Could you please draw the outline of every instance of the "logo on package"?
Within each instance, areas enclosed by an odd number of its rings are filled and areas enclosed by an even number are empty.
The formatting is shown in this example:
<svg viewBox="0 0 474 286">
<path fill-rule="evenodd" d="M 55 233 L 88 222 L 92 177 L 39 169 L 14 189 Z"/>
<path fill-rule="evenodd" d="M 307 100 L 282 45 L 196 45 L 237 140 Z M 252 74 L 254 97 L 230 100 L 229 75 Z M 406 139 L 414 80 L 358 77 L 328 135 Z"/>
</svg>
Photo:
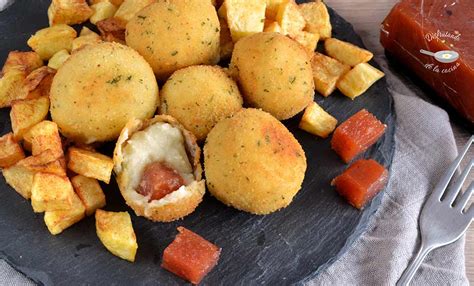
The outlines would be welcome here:
<svg viewBox="0 0 474 286">
<path fill-rule="evenodd" d="M 419 53 L 433 57 L 437 63 L 428 63 L 424 65 L 425 68 L 434 72 L 443 74 L 453 72 L 458 68 L 460 64 L 458 61 L 459 57 L 459 53 L 453 50 L 445 49 L 447 50 L 432 51 L 421 49 Z M 440 41 L 451 48 L 455 47 L 455 43 L 460 41 L 461 35 L 458 31 L 450 32 L 437 30 L 436 32 L 426 34 L 424 38 L 426 41 L 428 43 L 434 40 Z M 447 64 L 452 64 L 448 66 Z"/>
</svg>

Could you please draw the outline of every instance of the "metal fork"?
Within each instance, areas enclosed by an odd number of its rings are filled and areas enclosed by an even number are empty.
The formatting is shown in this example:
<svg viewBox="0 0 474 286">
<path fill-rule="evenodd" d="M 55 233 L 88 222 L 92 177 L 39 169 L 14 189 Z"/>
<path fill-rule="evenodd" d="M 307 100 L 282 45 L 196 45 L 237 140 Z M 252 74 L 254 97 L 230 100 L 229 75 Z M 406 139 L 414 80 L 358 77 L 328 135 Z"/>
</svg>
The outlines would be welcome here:
<svg viewBox="0 0 474 286">
<path fill-rule="evenodd" d="M 469 186 L 464 193 L 461 193 L 462 186 L 469 175 L 470 171 L 474 164 L 474 158 L 471 158 L 470 162 L 460 175 L 448 189 L 448 185 L 462 160 L 471 146 L 474 140 L 474 136 L 472 136 L 459 155 L 443 175 L 425 204 L 422 210 L 419 221 L 421 236 L 421 246 L 416 256 L 406 269 L 397 283 L 397 286 L 403 286 L 408 285 L 424 259 L 431 250 L 447 245 L 456 241 L 465 233 L 474 217 L 474 206 L 470 207 L 466 212 L 465 208 L 474 190 L 474 182 L 471 182 Z"/>
</svg>

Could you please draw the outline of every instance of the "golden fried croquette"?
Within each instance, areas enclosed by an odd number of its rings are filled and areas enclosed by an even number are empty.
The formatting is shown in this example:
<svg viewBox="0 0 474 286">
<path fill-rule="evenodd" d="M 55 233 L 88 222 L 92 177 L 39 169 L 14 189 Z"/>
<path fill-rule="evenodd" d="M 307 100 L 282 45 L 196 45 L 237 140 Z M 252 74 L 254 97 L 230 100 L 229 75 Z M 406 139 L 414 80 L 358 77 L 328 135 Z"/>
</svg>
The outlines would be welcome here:
<svg viewBox="0 0 474 286">
<path fill-rule="evenodd" d="M 131 120 L 122 131 L 114 151 L 114 168 L 119 188 L 126 202 L 135 212 L 139 216 L 143 216 L 154 221 L 166 222 L 179 219 L 193 212 L 202 200 L 205 190 L 205 181 L 201 179 L 202 173 L 200 162 L 200 149 L 193 134 L 186 130 L 172 116 L 162 115 L 146 120 Z"/>
<path fill-rule="evenodd" d="M 298 43 L 278 33 L 259 33 L 243 39 L 236 43 L 232 57 L 231 64 L 232 73 L 237 77 L 245 101 L 249 106 L 260 108 L 270 113 L 280 120 L 288 119 L 300 112 L 314 99 L 314 84 L 309 56 Z"/>
<path fill-rule="evenodd" d="M 63 135 L 79 143 L 88 143 L 107 141 L 116 139 L 127 122 L 132 118 L 146 119 L 153 116 L 159 102 L 158 91 L 158 86 L 152 70 L 148 63 L 134 50 L 126 46 L 116 43 L 102 43 L 94 45 L 89 45 L 77 51 L 59 68 L 51 86 L 51 114 L 53 121 L 57 123 Z"/>
<path fill-rule="evenodd" d="M 232 117 L 221 121 L 214 127 L 208 135 L 204 149 L 204 167 L 207 184 L 210 193 L 225 204 L 250 213 L 262 215 L 276 211 L 289 205 L 301 187 L 304 178 L 306 167 L 306 160 L 304 151 L 298 142 L 282 123 L 266 112 L 256 109 L 243 109 Z"/>
<path fill-rule="evenodd" d="M 163 87 L 161 93 L 161 113 L 168 114 L 177 119 L 186 129 L 190 131 L 196 136 L 198 140 L 204 140 L 214 125 L 219 121 L 230 116 L 242 108 L 242 99 L 236 83 L 230 78 L 227 75 L 222 68 L 215 66 L 192 66 L 177 71 L 170 77 Z"/>
<path fill-rule="evenodd" d="M 210 1 L 194 0 L 161 0 L 141 10 L 126 26 L 126 43 L 140 53 L 151 65 L 158 79 L 164 80 L 175 71 L 184 67 L 200 64 L 215 64 L 219 61 L 220 37 L 220 25 L 215 8 Z"/>
</svg>

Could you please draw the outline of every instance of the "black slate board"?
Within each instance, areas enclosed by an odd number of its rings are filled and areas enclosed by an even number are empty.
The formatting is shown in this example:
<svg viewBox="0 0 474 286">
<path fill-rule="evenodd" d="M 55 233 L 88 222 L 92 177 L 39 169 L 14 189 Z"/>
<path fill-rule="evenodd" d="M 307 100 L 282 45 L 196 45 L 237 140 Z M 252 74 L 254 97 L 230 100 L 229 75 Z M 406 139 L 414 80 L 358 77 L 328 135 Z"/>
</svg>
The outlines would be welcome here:
<svg viewBox="0 0 474 286">
<path fill-rule="evenodd" d="M 226 207 L 208 195 L 194 213 L 181 221 L 167 224 L 156 223 L 131 215 L 139 245 L 136 262 L 132 264 L 119 259 L 106 251 L 96 236 L 93 218 L 89 217 L 57 236 L 51 236 L 44 224 L 42 215 L 33 213 L 29 202 L 23 199 L 7 186 L 3 178 L 0 179 L 0 258 L 6 259 L 11 265 L 39 284 L 51 285 L 102 284 L 128 285 L 132 284 L 149 285 L 180 285 L 185 283 L 174 275 L 160 268 L 162 251 L 176 236 L 176 227 L 182 225 L 194 231 L 223 248 L 218 266 L 203 281 L 201 285 L 277 285 L 300 284 L 312 278 L 344 253 L 363 232 L 367 223 L 380 204 L 382 194 L 377 196 L 363 211 L 356 210 L 339 197 L 330 185 L 330 180 L 347 167 L 330 148 L 330 139 L 322 140 L 297 129 L 300 115 L 285 123 L 302 145 L 308 159 L 308 168 L 303 188 L 288 208 L 268 216 L 255 216 Z M 327 99 L 317 95 L 314 99 L 341 122 L 362 108 L 367 109 L 389 126 L 385 136 L 364 155 L 390 167 L 394 149 L 394 116 L 392 99 L 383 78 L 373 86 L 367 93 L 353 101 L 336 92 Z M 17 0 L 11 7 L 0 13 L 0 62 L 4 62 L 9 50 L 27 50 L 26 39 L 37 30 L 48 25 L 46 13 L 50 0 Z M 349 23 L 330 10 L 334 37 L 363 46 L 362 42 Z M 107 210 L 131 210 L 126 207 L 115 183 L 104 187 L 107 198 Z M 10 131 L 9 110 L 3 108 L 0 112 L 0 129 L 2 134 Z"/>
</svg>

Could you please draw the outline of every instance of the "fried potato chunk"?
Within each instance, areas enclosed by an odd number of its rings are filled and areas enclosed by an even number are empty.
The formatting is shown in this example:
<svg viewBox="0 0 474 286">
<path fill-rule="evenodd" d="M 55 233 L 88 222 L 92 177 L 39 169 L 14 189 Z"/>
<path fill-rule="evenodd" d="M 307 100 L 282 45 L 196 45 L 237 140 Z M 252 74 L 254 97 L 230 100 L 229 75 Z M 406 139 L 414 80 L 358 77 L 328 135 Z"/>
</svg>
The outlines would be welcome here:
<svg viewBox="0 0 474 286">
<path fill-rule="evenodd" d="M 336 84 L 340 77 L 350 70 L 350 66 L 344 64 L 332 58 L 319 53 L 315 52 L 311 60 L 311 64 L 312 68 L 314 81 L 315 85 L 315 89 L 322 95 L 326 97 L 330 95 L 336 88 Z"/>
<path fill-rule="evenodd" d="M 317 103 L 313 102 L 306 108 L 302 118 L 298 127 L 312 134 L 319 136 L 323 138 L 328 138 L 329 134 L 333 132 L 336 127 L 338 120 L 332 116 L 319 106 Z"/>
<path fill-rule="evenodd" d="M 304 31 L 300 31 L 290 37 L 294 39 L 294 40 L 301 44 L 307 51 L 310 55 L 312 55 L 316 48 L 319 40 L 319 34 L 315 34 L 308 32 Z"/>
<path fill-rule="evenodd" d="M 111 42 L 116 42 L 120 43 L 125 44 L 125 38 L 126 22 L 117 18 L 113 17 L 97 22 L 97 26 L 100 32 L 101 36 L 104 41 Z"/>
<path fill-rule="evenodd" d="M 12 127 L 13 132 L 16 140 L 22 140 L 25 133 L 32 127 L 38 123 L 45 119 L 48 114 L 49 110 L 49 97 L 40 97 L 33 99 L 27 99 L 19 101 L 15 101 L 10 112 L 10 116 Z"/>
<path fill-rule="evenodd" d="M 106 203 L 106 199 L 101 187 L 99 183 L 96 179 L 89 178 L 81 175 L 77 175 L 71 179 L 72 184 L 76 193 L 79 197 L 85 207 L 85 211 L 87 216 L 94 214 L 96 210 L 105 207 Z"/>
<path fill-rule="evenodd" d="M 219 18 L 220 24 L 220 59 L 227 59 L 231 57 L 233 51 L 234 45 L 232 39 L 230 30 L 225 19 Z"/>
<path fill-rule="evenodd" d="M 27 97 L 28 93 L 24 85 L 24 82 L 26 78 L 26 74 L 25 71 L 13 69 L 4 74 L 2 78 L 0 78 L 0 108 L 7 107 L 11 106 L 12 102 L 16 100 L 23 99 Z"/>
<path fill-rule="evenodd" d="M 65 49 L 62 50 L 54 54 L 50 59 L 48 63 L 48 67 L 58 70 L 62 65 L 70 56 L 69 52 Z M 74 42 L 73 40 L 73 44 L 74 46 Z"/>
<path fill-rule="evenodd" d="M 87 45 L 101 43 L 102 41 L 101 37 L 97 34 L 91 31 L 91 33 L 87 33 L 86 35 L 82 35 L 73 40 L 72 47 L 72 52 L 74 52 L 79 49 Z"/>
<path fill-rule="evenodd" d="M 101 2 L 105 2 L 107 1 L 111 3 L 117 7 L 118 7 L 125 1 L 123 0 L 89 0 L 90 5 L 93 5 Z"/>
<path fill-rule="evenodd" d="M 306 22 L 297 5 L 294 0 L 284 0 L 279 6 L 277 15 L 276 19 L 281 27 L 283 34 L 293 36 L 297 34 L 305 28 Z"/>
<path fill-rule="evenodd" d="M 11 166 L 15 164 L 19 161 L 25 158 L 25 155 L 20 145 L 14 138 L 13 133 L 10 132 L 0 137 L 0 167 L 3 168 Z"/>
<path fill-rule="evenodd" d="M 352 99 L 356 98 L 368 90 L 369 87 L 384 76 L 384 73 L 376 68 L 367 63 L 360 63 L 351 70 L 344 75 L 337 83 L 337 87 L 343 94 Z"/>
<path fill-rule="evenodd" d="M 266 10 L 265 15 L 267 19 L 275 21 L 280 5 L 281 4 L 285 1 L 283 0 L 266 0 Z"/>
<path fill-rule="evenodd" d="M 87 4 L 86 0 L 52 0 L 52 1 L 48 9 L 48 17 L 50 26 L 61 24 L 66 24 L 70 25 L 83 23 L 89 19 L 93 15 L 93 11 Z"/>
<path fill-rule="evenodd" d="M 349 65 L 353 67 L 360 63 L 364 63 L 369 61 L 373 58 L 373 54 L 369 51 L 362 48 L 356 46 L 350 43 L 346 42 L 333 38 L 328 38 L 324 43 L 325 48 L 326 52 L 330 57 L 334 58 L 343 63 Z"/>
<path fill-rule="evenodd" d="M 298 5 L 301 12 L 306 22 L 305 30 L 312 33 L 319 34 L 321 39 L 326 39 L 331 37 L 332 27 L 330 21 L 330 16 L 326 6 L 323 2 L 319 1 L 313 2 L 305 3 Z"/>
<path fill-rule="evenodd" d="M 257 0 L 253 1 L 241 0 L 226 0 L 223 4 L 225 8 L 227 22 L 230 29 L 232 38 L 235 44 L 240 39 L 263 31 L 264 26 L 266 2 L 265 0 Z"/>
<path fill-rule="evenodd" d="M 42 66 L 43 66 L 43 62 L 40 57 L 36 52 L 30 51 L 31 52 L 10 51 L 2 69 L 2 74 L 5 74 L 12 70 L 18 70 L 23 71 L 27 74 L 31 73 L 34 70 Z"/>
<path fill-rule="evenodd" d="M 27 97 L 29 99 L 41 97 L 49 97 L 50 90 L 52 81 L 56 72 L 57 71 L 47 66 L 43 66 L 35 70 L 26 77 L 24 84 L 25 88 L 25 92 L 27 93 Z"/>
<path fill-rule="evenodd" d="M 54 54 L 64 49 L 71 51 L 73 39 L 76 38 L 77 34 L 75 30 L 71 27 L 67 25 L 62 24 L 42 29 L 38 31 L 31 37 L 29 39 L 27 43 L 43 60 L 47 60 L 51 58 Z"/>
<path fill-rule="evenodd" d="M 70 147 L 68 151 L 68 168 L 76 173 L 90 178 L 94 178 L 104 182 L 108 184 L 109 183 L 113 167 L 113 160 L 109 157 L 99 153 L 86 150 L 74 147 Z"/>
<path fill-rule="evenodd" d="M 264 32 L 271 32 L 278 33 L 282 33 L 282 30 L 278 22 L 270 21 L 265 20 Z"/>
<path fill-rule="evenodd" d="M 75 194 L 71 183 L 67 177 L 53 174 L 39 172 L 34 175 L 31 193 L 31 201 L 34 212 L 38 212 L 62 210 L 68 210 L 72 206 L 73 200 Z"/>
<path fill-rule="evenodd" d="M 78 196 L 79 195 L 73 194 L 72 199 L 71 205 L 67 210 L 46 211 L 44 215 L 44 221 L 47 227 L 51 234 L 55 235 L 59 234 L 69 227 L 83 219 L 85 216 L 85 207 Z"/>
<path fill-rule="evenodd" d="M 124 0 L 123 2 L 118 9 L 115 14 L 114 17 L 125 22 L 126 23 L 132 19 L 138 12 L 147 6 L 155 2 L 155 0 Z"/>
<path fill-rule="evenodd" d="M 96 25 L 98 21 L 101 21 L 110 18 L 114 16 L 118 8 L 113 4 L 110 1 L 106 0 L 93 5 L 91 7 L 94 12 L 94 13 L 90 18 L 90 22 Z"/>
<path fill-rule="evenodd" d="M 109 212 L 98 209 L 95 214 L 96 224 L 96 231 L 97 235 L 105 247 L 113 254 L 123 259 L 134 262 L 136 253 L 138 247 L 130 215 L 126 212 Z"/>
<path fill-rule="evenodd" d="M 33 155 L 37 155 L 42 153 L 47 150 L 51 150 L 51 151 L 55 157 L 60 157 L 64 156 L 61 139 L 59 133 L 57 124 L 51 121 L 44 120 L 31 128 L 24 136 L 24 144 L 31 150 Z"/>
</svg>

